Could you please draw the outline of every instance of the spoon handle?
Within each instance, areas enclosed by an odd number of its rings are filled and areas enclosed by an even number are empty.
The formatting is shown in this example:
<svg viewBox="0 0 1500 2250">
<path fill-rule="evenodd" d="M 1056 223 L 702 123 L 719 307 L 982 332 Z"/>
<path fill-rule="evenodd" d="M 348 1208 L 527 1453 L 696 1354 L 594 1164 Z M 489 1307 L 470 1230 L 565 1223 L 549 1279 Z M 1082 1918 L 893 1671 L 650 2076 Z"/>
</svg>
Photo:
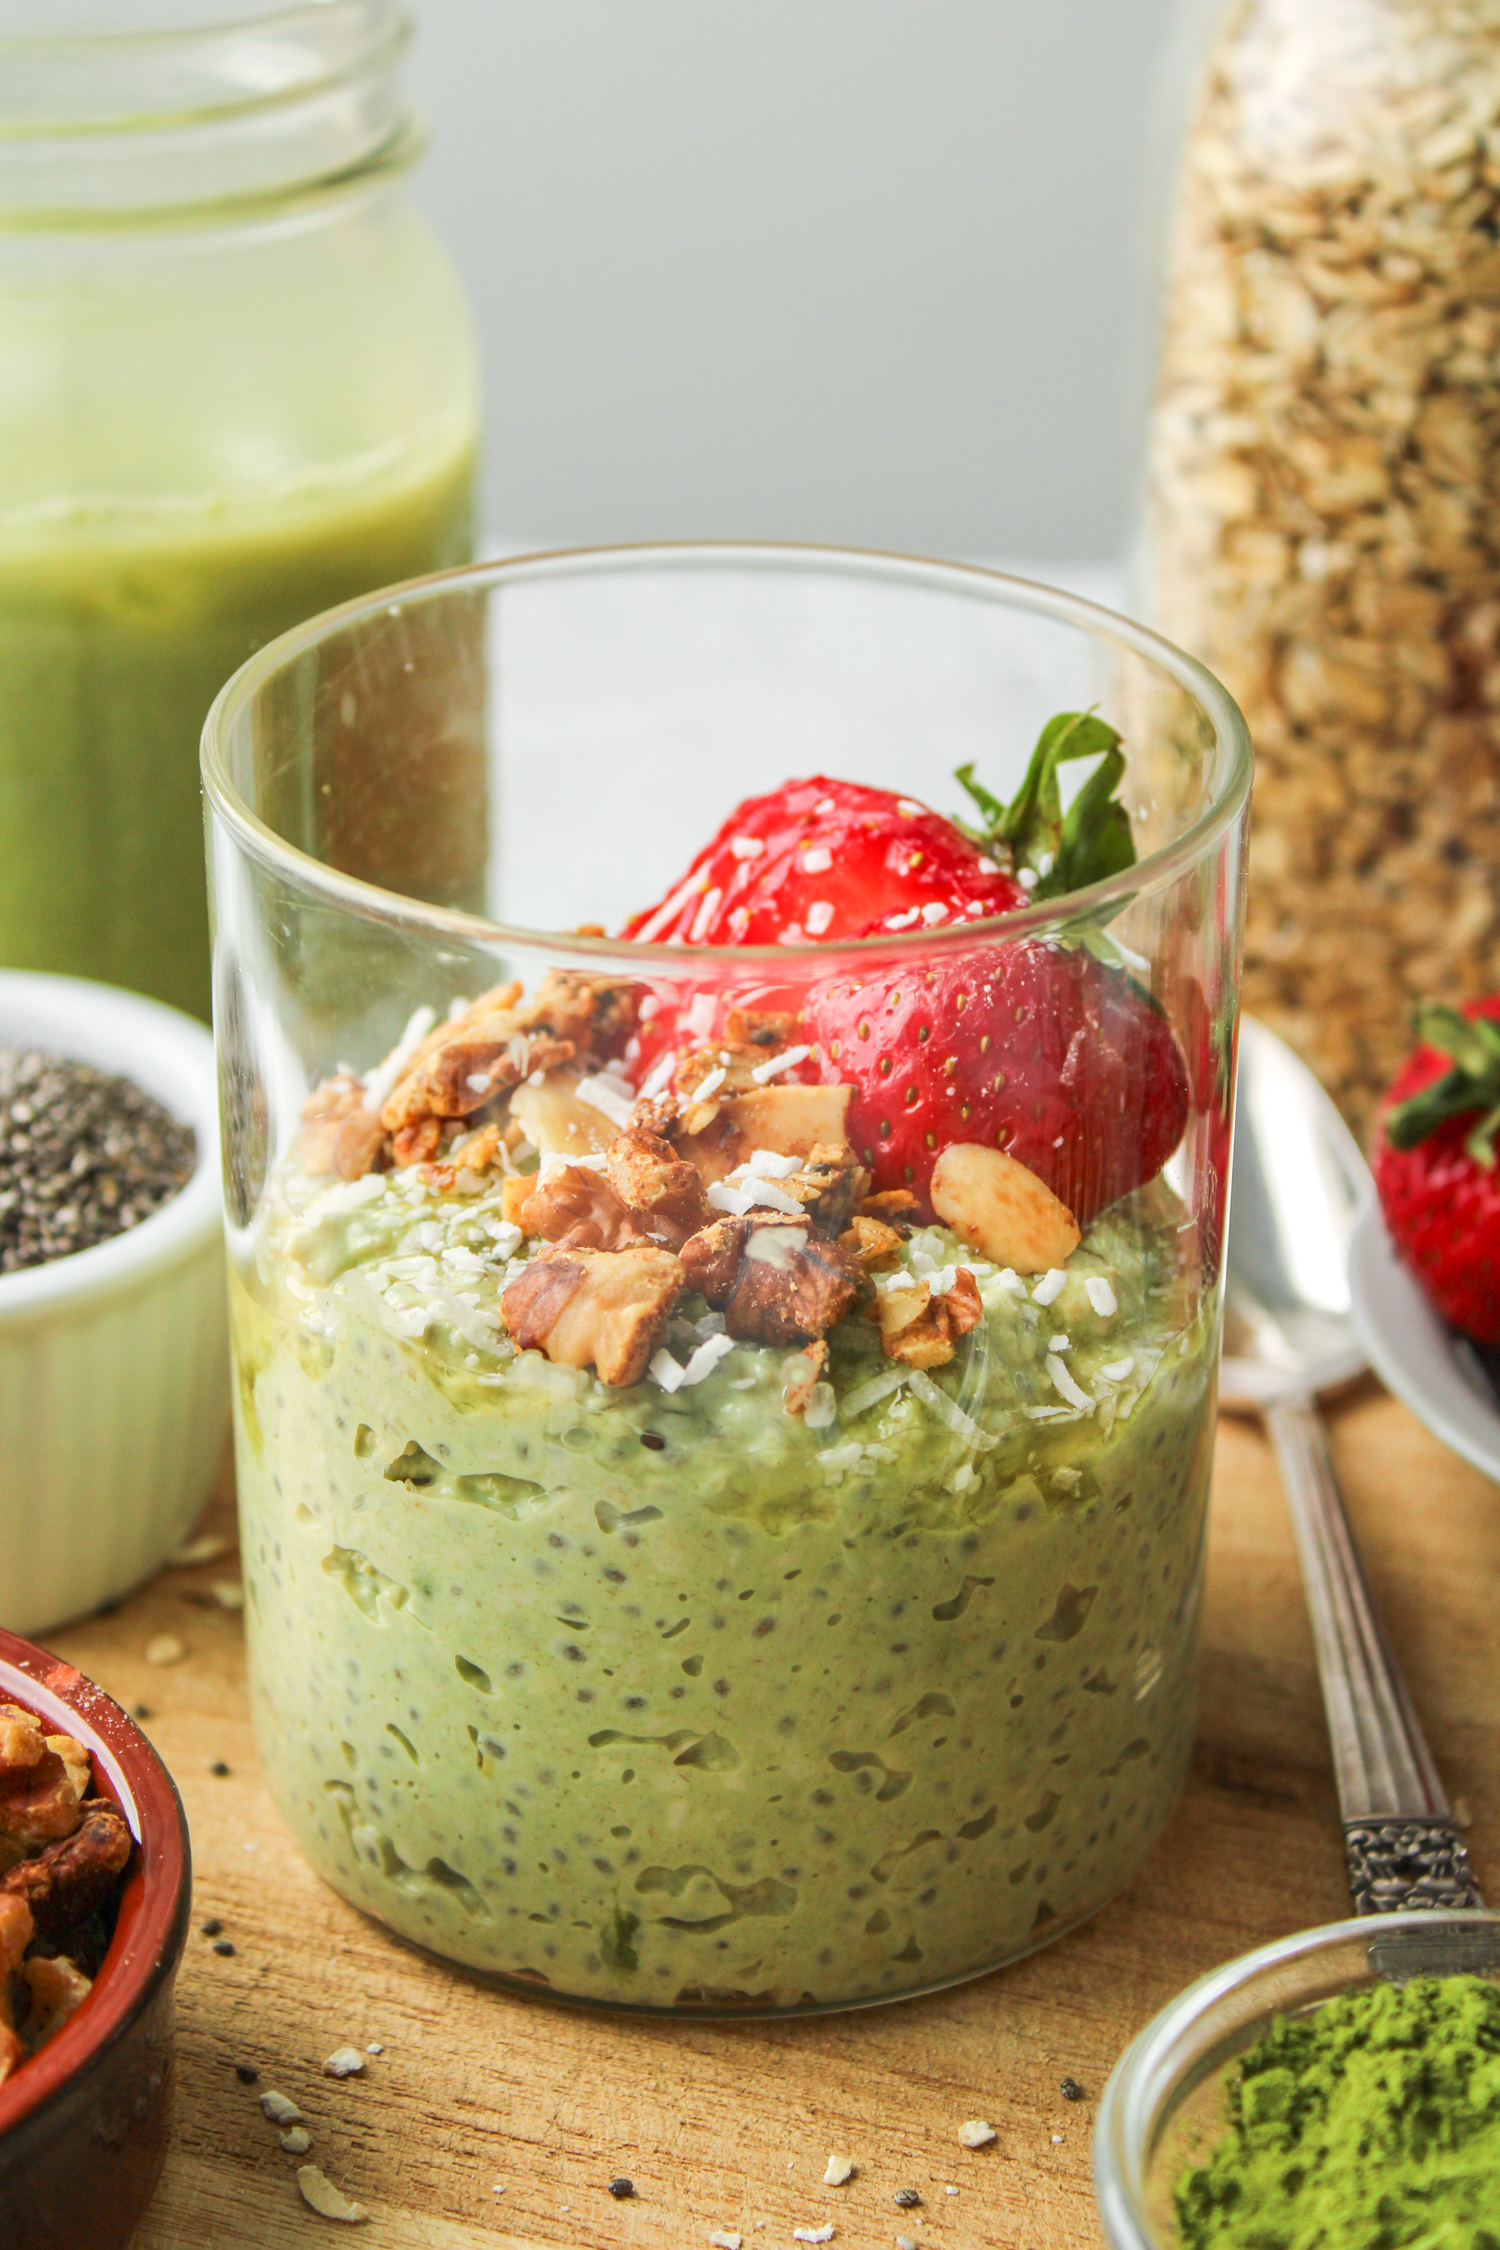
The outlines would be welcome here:
<svg viewBox="0 0 1500 2250">
<path fill-rule="evenodd" d="M 1288 1396 L 1268 1406 L 1264 1415 L 1280 1466 L 1300 1557 L 1329 1732 L 1355 1908 L 1360 1913 L 1424 1906 L 1473 1906 L 1481 1904 L 1447 1798 L 1363 1570 L 1336 1480 L 1324 1425 L 1312 1398 Z"/>
</svg>

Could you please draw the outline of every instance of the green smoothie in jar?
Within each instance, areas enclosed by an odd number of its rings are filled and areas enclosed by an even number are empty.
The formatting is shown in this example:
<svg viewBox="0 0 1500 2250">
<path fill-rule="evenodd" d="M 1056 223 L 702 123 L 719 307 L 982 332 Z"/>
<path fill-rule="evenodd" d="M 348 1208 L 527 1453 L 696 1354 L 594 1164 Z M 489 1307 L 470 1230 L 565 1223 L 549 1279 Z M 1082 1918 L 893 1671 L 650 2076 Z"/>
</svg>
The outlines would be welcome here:
<svg viewBox="0 0 1500 2250">
<path fill-rule="evenodd" d="M 395 97 L 392 10 L 370 0 L 332 24 L 309 23 L 274 42 L 283 100 L 249 146 L 246 121 L 259 97 L 245 76 L 245 51 L 273 38 L 252 22 L 234 39 L 212 28 L 136 43 L 111 37 L 14 44 L 12 85 L 35 131 L 0 142 L 0 821 L 8 844 L 0 881 L 0 964 L 103 978 L 206 1015 L 210 972 L 196 747 L 216 689 L 257 648 L 306 616 L 367 590 L 469 559 L 477 424 L 473 355 L 466 310 L 444 255 L 401 192 L 412 149 Z M 358 75 L 369 98 L 329 116 L 328 89 Z"/>
</svg>

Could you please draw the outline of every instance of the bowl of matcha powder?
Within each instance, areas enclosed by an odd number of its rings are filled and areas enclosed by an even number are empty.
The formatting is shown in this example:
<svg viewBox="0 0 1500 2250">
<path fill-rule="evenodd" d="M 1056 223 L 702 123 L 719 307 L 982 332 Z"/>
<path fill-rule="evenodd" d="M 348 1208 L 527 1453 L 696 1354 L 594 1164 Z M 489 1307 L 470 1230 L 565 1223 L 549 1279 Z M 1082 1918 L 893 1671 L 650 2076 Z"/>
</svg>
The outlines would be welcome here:
<svg viewBox="0 0 1500 2250">
<path fill-rule="evenodd" d="M 1299 1934 L 1218 1969 L 1180 1995 L 1142 2031 L 1118 2062 L 1100 2105 L 1094 2144 L 1095 2189 L 1110 2250 L 1500 2250 L 1500 1914 L 1417 1912 L 1352 1920 Z"/>
</svg>

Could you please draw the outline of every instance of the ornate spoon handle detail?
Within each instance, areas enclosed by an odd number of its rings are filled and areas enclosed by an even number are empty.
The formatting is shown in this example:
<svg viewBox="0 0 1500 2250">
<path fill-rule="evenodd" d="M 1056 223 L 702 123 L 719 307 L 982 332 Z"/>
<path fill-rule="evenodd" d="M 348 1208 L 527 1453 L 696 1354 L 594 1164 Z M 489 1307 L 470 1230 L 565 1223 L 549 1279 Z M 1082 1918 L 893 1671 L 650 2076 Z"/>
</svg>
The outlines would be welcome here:
<svg viewBox="0 0 1500 2250">
<path fill-rule="evenodd" d="M 1265 1417 L 1281 1469 L 1305 1584 L 1346 1840 L 1350 1885 L 1357 1914 L 1482 1905 L 1454 1818 L 1365 1577 L 1337 1485 L 1323 1424 L 1312 1399 L 1293 1396 L 1267 1406 Z"/>
</svg>

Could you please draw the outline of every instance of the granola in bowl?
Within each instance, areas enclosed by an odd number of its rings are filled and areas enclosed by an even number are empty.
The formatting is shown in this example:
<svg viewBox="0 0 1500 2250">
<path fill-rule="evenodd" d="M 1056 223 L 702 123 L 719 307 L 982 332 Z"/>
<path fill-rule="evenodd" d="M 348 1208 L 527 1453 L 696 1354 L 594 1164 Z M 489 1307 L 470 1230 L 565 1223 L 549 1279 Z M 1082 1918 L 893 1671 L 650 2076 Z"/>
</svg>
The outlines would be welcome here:
<svg viewBox="0 0 1500 2250">
<path fill-rule="evenodd" d="M 95 1789 L 90 1752 L 66 1734 L 47 1734 L 42 1721 L 18 1704 L 0 1703 L 0 2086 L 58 2031 L 88 1995 L 107 1951 L 122 1879 L 134 1847 L 130 1830 L 116 1803 Z"/>
</svg>

